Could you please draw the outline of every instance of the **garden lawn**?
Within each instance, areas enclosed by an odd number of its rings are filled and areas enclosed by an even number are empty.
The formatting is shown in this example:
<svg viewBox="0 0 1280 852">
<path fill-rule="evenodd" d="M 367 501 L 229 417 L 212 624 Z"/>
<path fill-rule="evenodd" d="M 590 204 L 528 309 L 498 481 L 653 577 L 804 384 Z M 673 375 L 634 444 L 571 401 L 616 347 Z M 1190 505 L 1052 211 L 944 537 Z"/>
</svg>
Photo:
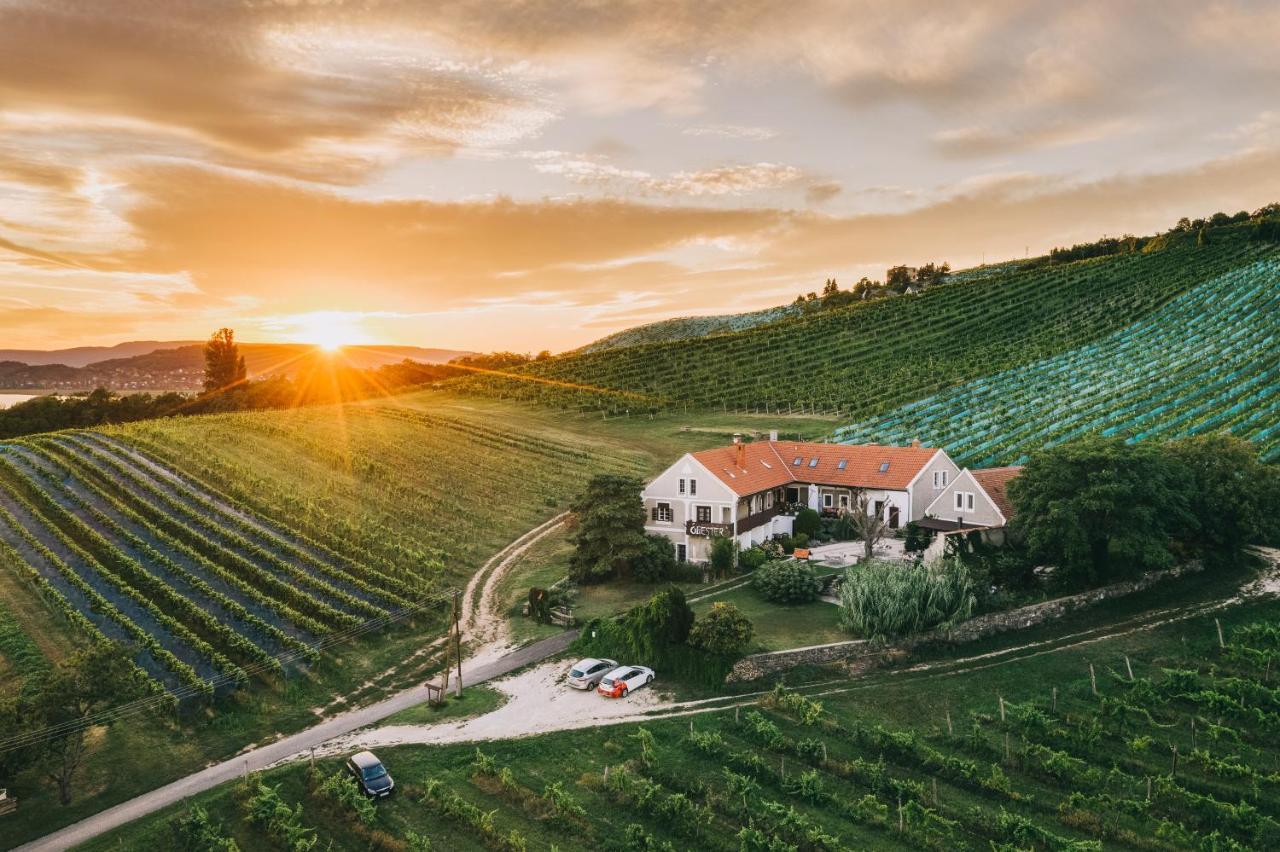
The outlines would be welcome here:
<svg viewBox="0 0 1280 852">
<path fill-rule="evenodd" d="M 715 602 L 722 602 L 736 605 L 752 623 L 755 630 L 752 651 L 773 651 L 845 641 L 855 638 L 841 629 L 839 623 L 839 606 L 820 600 L 805 604 L 783 605 L 769 602 L 748 585 L 697 601 L 693 606 L 695 613 L 701 615 L 708 611 Z"/>
</svg>

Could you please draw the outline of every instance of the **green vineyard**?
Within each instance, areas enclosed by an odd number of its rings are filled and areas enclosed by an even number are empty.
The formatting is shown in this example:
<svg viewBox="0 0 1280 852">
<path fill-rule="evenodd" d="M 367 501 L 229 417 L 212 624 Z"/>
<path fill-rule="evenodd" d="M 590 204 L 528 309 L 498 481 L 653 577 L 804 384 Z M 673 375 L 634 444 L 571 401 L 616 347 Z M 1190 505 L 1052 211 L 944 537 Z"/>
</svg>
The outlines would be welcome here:
<svg viewBox="0 0 1280 852">
<path fill-rule="evenodd" d="M 107 430 L 56 433 L 0 445 L 0 563 L 55 614 L 50 630 L 76 642 L 123 641 L 135 649 L 134 661 L 154 689 L 180 697 L 222 695 L 256 676 L 278 675 L 313 662 L 322 646 L 374 630 L 442 601 L 442 594 L 466 579 L 505 540 L 554 513 L 593 469 L 641 470 L 643 462 L 624 453 L 601 454 L 541 433 L 495 428 L 484 418 L 447 417 L 397 403 L 145 422 Z M 0 639 L 5 657 L 36 673 L 47 664 L 25 628 L 0 609 Z"/>
<path fill-rule="evenodd" d="M 734 333 L 563 356 L 523 366 L 507 377 L 479 376 L 458 380 L 470 391 L 573 407 L 643 410 L 684 405 L 706 409 L 791 413 L 831 413 L 852 418 L 866 418 L 996 372 L 1052 357 L 1121 331 L 1201 284 L 1275 254 L 1274 243 L 1255 241 L 1252 225 L 1213 228 L 1203 245 L 1191 234 L 1161 236 L 1141 251 L 1064 264 L 1003 265 L 957 276 L 922 293 L 829 310 Z"/>
<path fill-rule="evenodd" d="M 903 443 L 917 437 L 948 452 L 961 463 L 984 466 L 1022 461 L 1032 451 L 1090 433 L 1124 436 L 1130 440 L 1172 438 L 1223 431 L 1254 441 L 1264 461 L 1280 458 L 1280 262 L 1258 261 L 1206 282 L 1132 325 L 1101 340 L 1043 360 L 1001 372 L 903 406 L 877 418 L 859 422 L 837 432 L 838 439 L 852 443 Z"/>
</svg>

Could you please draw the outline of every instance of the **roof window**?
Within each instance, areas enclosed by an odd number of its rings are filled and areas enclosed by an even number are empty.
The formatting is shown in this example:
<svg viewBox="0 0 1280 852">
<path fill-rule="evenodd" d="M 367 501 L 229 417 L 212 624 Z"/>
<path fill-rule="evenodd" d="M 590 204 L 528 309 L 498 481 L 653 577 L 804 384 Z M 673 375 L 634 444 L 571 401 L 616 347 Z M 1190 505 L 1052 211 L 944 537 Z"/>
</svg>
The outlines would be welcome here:
<svg viewBox="0 0 1280 852">
<path fill-rule="evenodd" d="M 842 471 L 846 469 L 848 463 L 848 459 L 841 459 L 838 463 L 837 468 Z"/>
<path fill-rule="evenodd" d="M 819 461 L 817 457 L 809 459 L 808 468 L 815 468 Z"/>
<path fill-rule="evenodd" d="M 890 467 L 890 461 L 885 461 L 880 464 L 879 468 L 879 472 L 883 474 L 888 472 Z"/>
<path fill-rule="evenodd" d="M 796 456 L 793 461 L 793 466 L 800 466 L 803 460 L 801 456 Z"/>
</svg>

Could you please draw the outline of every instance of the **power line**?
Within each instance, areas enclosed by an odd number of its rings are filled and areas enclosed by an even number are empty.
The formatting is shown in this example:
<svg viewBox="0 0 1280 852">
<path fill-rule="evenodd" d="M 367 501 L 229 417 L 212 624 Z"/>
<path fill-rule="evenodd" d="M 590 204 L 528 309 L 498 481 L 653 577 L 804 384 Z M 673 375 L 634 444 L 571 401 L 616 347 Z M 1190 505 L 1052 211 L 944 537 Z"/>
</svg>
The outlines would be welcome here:
<svg viewBox="0 0 1280 852">
<path fill-rule="evenodd" d="M 92 727 L 126 718 L 174 701 L 179 702 L 191 697 L 208 693 L 229 682 L 241 680 L 238 674 L 225 673 L 204 681 L 199 685 L 190 684 L 103 710 L 89 716 L 52 725 L 32 731 L 26 731 L 0 740 L 0 753 L 30 746 Z M 451 587 L 412 604 L 346 629 L 325 635 L 306 647 L 273 656 L 274 664 L 262 662 L 239 668 L 246 678 L 264 672 L 273 672 L 298 659 L 353 639 L 455 596 L 459 591 Z"/>
</svg>

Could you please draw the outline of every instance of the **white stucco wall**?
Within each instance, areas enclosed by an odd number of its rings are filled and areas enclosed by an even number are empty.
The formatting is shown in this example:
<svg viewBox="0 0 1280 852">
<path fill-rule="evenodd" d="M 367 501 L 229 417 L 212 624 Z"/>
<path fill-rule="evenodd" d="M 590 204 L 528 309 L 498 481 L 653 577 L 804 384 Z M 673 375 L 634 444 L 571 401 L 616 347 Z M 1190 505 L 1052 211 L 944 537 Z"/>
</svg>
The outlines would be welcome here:
<svg viewBox="0 0 1280 852">
<path fill-rule="evenodd" d="M 665 535 L 677 545 L 686 546 L 685 558 L 692 562 L 702 562 L 708 559 L 708 539 L 703 536 L 691 536 L 686 534 L 686 522 L 696 520 L 698 506 L 710 507 L 712 523 L 732 523 L 733 513 L 737 500 L 737 495 L 688 453 L 648 484 L 641 493 L 646 515 L 646 532 Z M 659 503 L 668 503 L 672 509 L 672 520 L 668 522 L 654 522 L 653 509 Z M 690 494 L 690 481 L 696 481 L 696 494 Z M 681 479 L 685 479 L 685 492 L 681 495 L 679 485 Z"/>
</svg>

